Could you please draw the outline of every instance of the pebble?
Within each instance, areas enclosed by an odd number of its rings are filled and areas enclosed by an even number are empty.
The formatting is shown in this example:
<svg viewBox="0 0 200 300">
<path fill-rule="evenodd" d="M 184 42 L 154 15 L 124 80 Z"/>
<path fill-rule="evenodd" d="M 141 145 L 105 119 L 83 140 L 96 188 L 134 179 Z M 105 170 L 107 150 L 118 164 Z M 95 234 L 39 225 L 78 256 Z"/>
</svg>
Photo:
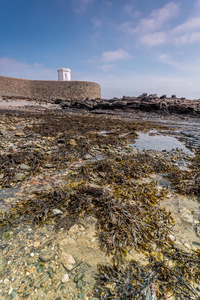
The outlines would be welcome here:
<svg viewBox="0 0 200 300">
<path fill-rule="evenodd" d="M 62 252 L 61 255 L 61 261 L 65 268 L 70 271 L 71 270 L 75 267 L 76 263 L 76 262 L 72 255 L 68 254 L 64 252 Z"/>
<path fill-rule="evenodd" d="M 84 294 L 83 293 L 79 293 L 78 295 L 78 299 L 79 298 L 83 299 L 84 298 Z"/>
<path fill-rule="evenodd" d="M 11 294 L 12 298 L 14 299 L 17 295 L 15 291 L 14 290 Z"/>
<path fill-rule="evenodd" d="M 53 168 L 53 164 L 45 164 L 45 167 L 48 168 Z"/>
<path fill-rule="evenodd" d="M 75 146 L 77 145 L 76 141 L 74 139 L 70 139 L 69 142 L 70 145 Z"/>
<path fill-rule="evenodd" d="M 1 275 L 4 271 L 6 267 L 7 263 L 7 262 L 5 258 L 0 258 L 0 277 Z M 5 285 L 6 283 L 5 282 L 6 278 L 4 281 Z"/>
<path fill-rule="evenodd" d="M 68 282 L 69 280 L 69 276 L 67 272 L 66 274 L 64 274 L 61 281 L 62 281 L 62 283 Z"/>
<path fill-rule="evenodd" d="M 196 224 L 196 233 L 197 237 L 199 237 L 200 239 L 200 223 L 198 224 Z"/>
<path fill-rule="evenodd" d="M 74 281 L 75 283 L 79 283 L 77 282 L 79 281 L 84 277 L 84 273 L 82 272 L 80 272 L 75 276 Z"/>
<path fill-rule="evenodd" d="M 180 215 L 182 220 L 188 223 L 192 224 L 194 223 L 194 219 L 192 214 L 190 210 L 184 207 L 182 207 L 179 209 Z"/>
<path fill-rule="evenodd" d="M 55 253 L 55 252 L 48 250 L 44 251 L 41 255 L 40 253 L 39 259 L 43 262 L 46 262 L 50 260 L 54 257 Z"/>
<path fill-rule="evenodd" d="M 15 136 L 20 137 L 24 136 L 24 132 L 17 132 L 16 131 Z"/>
<path fill-rule="evenodd" d="M 8 295 L 12 295 L 11 294 L 13 290 L 12 286 L 10 286 L 8 293 Z"/>
<path fill-rule="evenodd" d="M 83 161 L 84 160 L 92 159 L 93 157 L 91 155 L 87 154 L 83 157 Z"/>
<path fill-rule="evenodd" d="M 28 171 L 31 169 L 30 166 L 29 166 L 25 164 L 21 164 L 20 167 L 20 169 Z"/>
<path fill-rule="evenodd" d="M 10 240 L 13 236 L 14 235 L 14 231 L 6 231 L 8 232 L 4 232 L 2 236 L 2 240 L 5 241 L 6 241 Z"/>
<path fill-rule="evenodd" d="M 82 289 L 83 285 L 83 281 L 81 280 L 79 280 L 76 285 L 77 288 Z"/>
<path fill-rule="evenodd" d="M 23 173 L 19 173 L 15 174 L 13 181 L 15 182 L 22 181 L 23 181 L 25 177 L 25 174 Z"/>
<path fill-rule="evenodd" d="M 61 215 L 64 213 L 60 210 L 58 209 L 53 209 L 52 212 L 52 216 Z"/>
<path fill-rule="evenodd" d="M 40 242 L 39 241 L 35 241 L 37 242 L 34 242 L 34 248 L 38 248 L 40 246 Z"/>
<path fill-rule="evenodd" d="M 51 268 L 48 272 L 50 278 L 53 279 L 54 275 L 54 273 Z"/>
</svg>

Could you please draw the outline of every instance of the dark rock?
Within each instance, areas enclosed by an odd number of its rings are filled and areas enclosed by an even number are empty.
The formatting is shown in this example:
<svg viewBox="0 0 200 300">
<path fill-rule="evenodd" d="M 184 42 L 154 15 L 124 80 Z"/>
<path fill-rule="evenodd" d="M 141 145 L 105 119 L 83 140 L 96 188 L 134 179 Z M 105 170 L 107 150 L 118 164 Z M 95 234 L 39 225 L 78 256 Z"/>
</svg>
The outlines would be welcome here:
<svg viewBox="0 0 200 300">
<path fill-rule="evenodd" d="M 164 94 L 160 97 L 160 99 L 164 99 L 168 97 Z"/>
<path fill-rule="evenodd" d="M 56 104 L 60 104 L 64 101 L 62 99 L 58 98 L 54 100 L 54 103 Z"/>
<path fill-rule="evenodd" d="M 61 102 L 60 105 L 62 109 L 69 108 L 71 104 L 71 101 L 63 101 L 65 102 Z"/>
<path fill-rule="evenodd" d="M 59 139 L 58 138 L 57 143 L 64 144 L 65 143 L 65 139 Z"/>
</svg>

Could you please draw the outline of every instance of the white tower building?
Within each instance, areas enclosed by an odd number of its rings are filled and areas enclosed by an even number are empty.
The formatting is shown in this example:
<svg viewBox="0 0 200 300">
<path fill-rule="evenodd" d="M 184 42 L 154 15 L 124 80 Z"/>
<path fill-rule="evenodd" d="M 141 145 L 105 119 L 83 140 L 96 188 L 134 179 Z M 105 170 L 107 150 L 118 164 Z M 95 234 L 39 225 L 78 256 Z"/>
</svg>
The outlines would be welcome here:
<svg viewBox="0 0 200 300">
<path fill-rule="evenodd" d="M 71 81 L 71 69 L 67 68 L 59 68 L 57 69 L 58 75 L 58 81 Z"/>
</svg>

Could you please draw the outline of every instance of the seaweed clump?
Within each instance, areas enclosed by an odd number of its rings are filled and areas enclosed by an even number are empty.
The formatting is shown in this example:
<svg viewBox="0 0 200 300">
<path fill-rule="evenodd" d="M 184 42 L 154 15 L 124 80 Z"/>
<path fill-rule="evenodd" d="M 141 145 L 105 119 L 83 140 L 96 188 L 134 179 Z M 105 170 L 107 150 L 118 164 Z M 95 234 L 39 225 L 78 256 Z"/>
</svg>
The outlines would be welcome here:
<svg viewBox="0 0 200 300">
<path fill-rule="evenodd" d="M 183 194 L 195 196 L 199 196 L 200 194 L 200 152 L 197 151 L 195 157 L 192 158 L 190 163 L 191 163 L 189 170 L 181 170 L 175 169 L 164 176 L 166 177 L 172 182 L 172 186 L 174 190 L 181 194 Z"/>
</svg>

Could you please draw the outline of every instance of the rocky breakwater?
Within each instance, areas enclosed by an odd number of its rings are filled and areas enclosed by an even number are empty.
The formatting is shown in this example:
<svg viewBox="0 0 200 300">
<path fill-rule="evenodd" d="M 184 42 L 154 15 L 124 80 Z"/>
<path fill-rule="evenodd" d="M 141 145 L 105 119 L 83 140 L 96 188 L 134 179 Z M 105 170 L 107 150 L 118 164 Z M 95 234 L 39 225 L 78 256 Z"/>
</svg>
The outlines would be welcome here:
<svg viewBox="0 0 200 300">
<path fill-rule="evenodd" d="M 150 111 L 161 113 L 172 113 L 183 114 L 200 115 L 200 99 L 196 100 L 191 100 L 184 98 L 178 98 L 174 95 L 168 98 L 165 94 L 158 98 L 157 94 L 152 94 L 148 95 L 145 93 L 137 97 L 133 97 L 123 96 L 122 98 L 104 99 L 100 99 L 100 100 L 88 98 L 84 100 L 80 100 L 76 99 L 72 100 L 71 99 L 67 100 L 57 99 L 56 98 L 55 103 L 60 104 L 63 109 L 70 108 L 93 110 L 137 110 L 149 112 Z"/>
</svg>

